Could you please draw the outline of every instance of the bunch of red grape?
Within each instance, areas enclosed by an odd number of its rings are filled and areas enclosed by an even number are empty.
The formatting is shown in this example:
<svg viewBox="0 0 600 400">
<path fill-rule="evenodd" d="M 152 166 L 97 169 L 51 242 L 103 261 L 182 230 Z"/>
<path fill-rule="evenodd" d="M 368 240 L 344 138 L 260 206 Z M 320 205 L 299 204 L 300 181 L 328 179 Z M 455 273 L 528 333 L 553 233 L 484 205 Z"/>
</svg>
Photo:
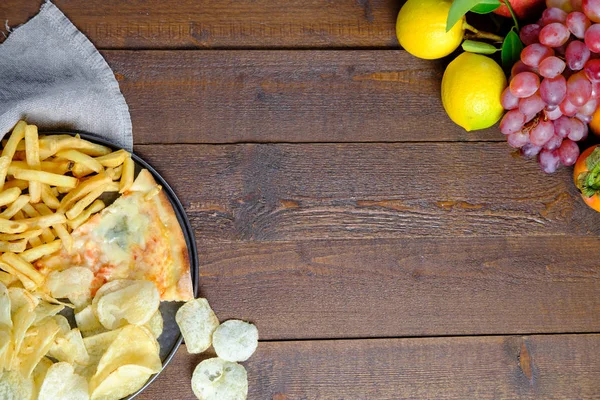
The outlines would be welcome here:
<svg viewBox="0 0 600 400">
<path fill-rule="evenodd" d="M 524 26 L 520 32 L 520 37 L 526 47 L 521 51 L 520 59 L 512 68 L 509 86 L 503 92 L 501 102 L 507 111 L 500 124 L 500 131 L 506 135 L 510 146 L 521 149 L 522 154 L 527 157 L 538 156 L 538 161 L 545 172 L 552 173 L 562 164 L 568 166 L 575 163 L 579 155 L 578 141 L 585 139 L 588 134 L 588 125 L 600 102 L 600 24 L 594 24 L 600 21 L 600 0 L 585 0 L 581 2 L 565 0 L 549 0 L 555 7 L 546 8 L 537 23 Z M 576 9 L 569 13 L 560 8 L 563 4 L 566 9 Z"/>
</svg>

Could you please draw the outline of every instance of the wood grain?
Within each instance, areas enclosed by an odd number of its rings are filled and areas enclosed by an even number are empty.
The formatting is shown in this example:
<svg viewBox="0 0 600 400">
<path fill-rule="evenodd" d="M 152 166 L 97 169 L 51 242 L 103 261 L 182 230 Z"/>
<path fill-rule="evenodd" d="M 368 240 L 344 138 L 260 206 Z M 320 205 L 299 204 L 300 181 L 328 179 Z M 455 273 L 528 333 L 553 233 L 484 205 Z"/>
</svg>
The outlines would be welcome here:
<svg viewBox="0 0 600 400">
<path fill-rule="evenodd" d="M 600 367 L 597 361 L 600 356 L 600 335 L 554 335 L 550 336 L 526 336 L 364 340 L 261 342 L 256 353 L 244 364 L 248 371 L 250 400 L 341 399 L 420 399 L 425 398 L 448 399 L 588 399 L 600 397 Z M 166 399 L 191 400 L 195 399 L 190 387 L 191 372 L 204 356 L 188 355 L 183 346 L 168 367 L 139 399 Z"/>
<path fill-rule="evenodd" d="M 450 120 L 443 109 L 440 98 L 440 85 L 445 65 L 444 61 L 419 60 L 400 50 L 392 51 L 194 51 L 186 52 L 164 51 L 107 51 L 103 53 L 116 74 L 125 97 L 130 107 L 136 143 L 326 142 L 369 142 L 505 140 L 496 128 L 468 133 Z"/>
<path fill-rule="evenodd" d="M 180 196 L 200 238 L 204 241 L 283 241 L 319 239 L 374 239 L 430 236 L 450 237 L 578 235 L 596 237 L 600 230 L 600 215 L 583 204 L 572 182 L 571 169 L 564 168 L 554 175 L 543 174 L 535 161 L 512 156 L 510 148 L 504 143 L 413 143 L 391 144 L 257 144 L 235 145 L 139 145 L 134 149 L 160 171 Z"/>
<path fill-rule="evenodd" d="M 387 0 L 328 1 L 324 0 L 311 1 L 291 0 L 279 3 L 265 0 L 224 1 L 220 0 L 140 1 L 100 0 L 55 0 L 54 2 L 98 48 L 163 48 L 225 48 L 354 47 L 398 47 L 395 32 L 395 21 L 402 2 Z M 41 4 L 41 0 L 3 0 L 0 4 L 0 17 L 12 26 L 23 23 L 36 14 Z"/>
<path fill-rule="evenodd" d="M 430 238 L 383 240 L 319 240 L 300 242 L 223 243 L 207 244 L 199 237 L 200 295 L 208 299 L 220 319 L 241 318 L 256 323 L 264 340 L 458 335 L 593 332 L 600 332 L 600 266 L 596 256 L 600 242 L 597 238 L 568 237 L 476 238 Z"/>
</svg>

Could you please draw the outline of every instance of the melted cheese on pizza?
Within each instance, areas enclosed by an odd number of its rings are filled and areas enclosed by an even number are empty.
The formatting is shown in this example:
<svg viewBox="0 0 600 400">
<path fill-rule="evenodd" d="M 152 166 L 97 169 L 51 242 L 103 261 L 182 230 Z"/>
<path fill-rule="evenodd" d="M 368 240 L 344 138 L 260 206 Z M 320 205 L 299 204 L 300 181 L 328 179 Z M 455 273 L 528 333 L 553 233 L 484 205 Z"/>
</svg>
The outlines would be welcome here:
<svg viewBox="0 0 600 400">
<path fill-rule="evenodd" d="M 148 171 L 143 170 L 136 180 L 130 191 L 124 194 L 113 203 L 71 233 L 74 241 L 71 255 L 64 250 L 38 262 L 35 266 L 41 269 L 63 269 L 73 266 L 83 266 L 89 268 L 94 274 L 95 278 L 92 289 L 92 294 L 106 282 L 118 279 L 143 279 L 155 282 L 161 295 L 161 300 L 174 300 L 183 301 L 193 298 L 187 249 L 180 226 L 167 199 L 162 192 L 148 198 L 156 184 Z"/>
</svg>

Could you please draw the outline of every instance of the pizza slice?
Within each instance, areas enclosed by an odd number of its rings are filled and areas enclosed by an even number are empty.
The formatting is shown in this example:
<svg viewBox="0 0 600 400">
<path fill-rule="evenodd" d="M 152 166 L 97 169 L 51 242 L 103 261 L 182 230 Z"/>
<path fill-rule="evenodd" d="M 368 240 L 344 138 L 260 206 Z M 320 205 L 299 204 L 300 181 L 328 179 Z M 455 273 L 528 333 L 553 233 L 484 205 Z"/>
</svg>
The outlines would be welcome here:
<svg viewBox="0 0 600 400">
<path fill-rule="evenodd" d="M 169 201 L 148 170 L 143 169 L 139 174 L 130 189 L 111 204 L 72 232 L 73 248 L 70 254 L 64 249 L 40 260 L 35 264 L 36 268 L 46 275 L 53 270 L 63 270 L 70 267 L 81 266 L 89 268 L 95 276 L 92 286 L 92 294 L 106 282 L 118 279 L 143 279 L 155 282 L 163 301 L 186 301 L 193 298 L 193 294 L 187 246 L 179 222 Z"/>
</svg>

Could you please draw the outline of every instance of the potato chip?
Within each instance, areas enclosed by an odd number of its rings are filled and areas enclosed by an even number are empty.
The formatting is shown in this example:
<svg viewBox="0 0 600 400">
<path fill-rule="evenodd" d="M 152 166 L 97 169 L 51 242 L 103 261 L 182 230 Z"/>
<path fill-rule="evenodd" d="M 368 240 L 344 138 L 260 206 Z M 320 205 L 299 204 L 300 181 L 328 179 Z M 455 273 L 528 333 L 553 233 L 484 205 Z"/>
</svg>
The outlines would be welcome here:
<svg viewBox="0 0 600 400">
<path fill-rule="evenodd" d="M 129 284 L 112 291 L 100 289 L 93 301 L 94 311 L 102 325 L 108 329 L 114 329 L 129 324 L 142 325 L 147 323 L 156 312 L 160 304 L 160 295 L 156 286 L 153 282 L 140 280 L 128 280 Z M 111 284 L 112 289 L 126 283 Z"/>
<path fill-rule="evenodd" d="M 26 290 L 22 288 L 14 287 L 9 287 L 8 291 L 11 303 L 11 314 L 13 318 L 18 310 L 23 307 L 27 307 L 29 311 L 33 312 L 39 303 L 39 299 Z"/>
<path fill-rule="evenodd" d="M 46 318 L 54 316 L 64 309 L 64 305 L 60 304 L 52 304 L 45 301 L 40 301 L 36 308 L 35 307 L 36 318 L 34 322 L 34 325 L 38 324 Z"/>
<path fill-rule="evenodd" d="M 150 331 L 157 340 L 163 332 L 163 328 L 164 322 L 160 310 L 157 310 L 156 312 L 151 318 L 146 325 L 146 326 Z"/>
<path fill-rule="evenodd" d="M 0 399 L 5 400 L 18 400 L 29 399 L 32 397 L 34 390 L 33 380 L 30 378 L 25 378 L 17 371 L 4 371 L 0 373 Z"/>
<path fill-rule="evenodd" d="M 69 322 L 65 316 L 61 315 L 54 315 L 56 316 L 52 317 L 58 325 L 60 329 L 60 334 L 65 335 L 71 330 L 71 327 Z"/>
<path fill-rule="evenodd" d="M 8 358 L 7 362 L 12 366 L 16 361 L 16 357 L 19 353 L 27 331 L 33 323 L 36 316 L 35 312 L 29 309 L 28 306 L 23 306 L 14 314 L 13 321 L 13 328 L 11 341 L 13 345 L 12 352 Z"/>
<path fill-rule="evenodd" d="M 87 365 L 89 361 L 89 356 L 85 347 L 82 336 L 79 329 L 71 329 L 67 334 L 56 336 L 53 343 L 48 352 L 49 356 L 54 358 L 59 361 L 67 362 L 70 364 L 74 364 Z"/>
<path fill-rule="evenodd" d="M 176 314 L 176 321 L 181 331 L 189 353 L 196 354 L 201 353 L 210 347 L 212 343 L 212 334 L 219 325 L 219 321 L 210 306 L 207 300 L 203 298 L 199 298 L 188 301 L 180 307 Z"/>
<path fill-rule="evenodd" d="M 156 373 L 161 370 L 162 364 L 159 356 L 158 345 L 156 341 L 149 330 L 135 325 L 127 325 L 121 329 L 118 336 L 114 340 L 102 356 L 98 364 L 96 373 L 90 381 L 90 389 L 92 393 L 112 373 L 120 367 L 124 365 L 136 365 L 147 368 L 150 373 Z"/>
<path fill-rule="evenodd" d="M 9 329 L 13 328 L 12 327 L 11 310 L 11 301 L 8 290 L 4 284 L 0 283 L 0 328 L 5 327 Z"/>
<path fill-rule="evenodd" d="M 89 380 L 96 372 L 97 366 L 102 356 L 118 335 L 122 329 L 117 330 L 109 331 L 91 336 L 85 337 L 83 341 L 89 356 L 89 361 L 87 366 L 76 365 L 76 372 L 80 375 L 85 377 Z"/>
<path fill-rule="evenodd" d="M 101 325 L 93 311 L 92 305 L 88 305 L 80 311 L 75 313 L 75 319 L 77 326 L 81 332 L 84 337 L 93 335 L 104 332 L 107 330 Z"/>
<path fill-rule="evenodd" d="M 141 389 L 153 373 L 150 369 L 136 365 L 123 365 L 110 374 L 107 378 L 103 380 L 93 392 L 91 396 L 91 400 L 118 400 L 136 392 Z"/>
<path fill-rule="evenodd" d="M 0 327 L 0 373 L 4 369 L 6 363 L 6 368 L 8 368 L 8 361 L 7 359 L 9 355 L 9 348 L 12 355 L 12 347 L 10 330 L 4 327 Z"/>
<path fill-rule="evenodd" d="M 214 332 L 212 338 L 212 343 L 217 356 L 227 361 L 236 362 L 246 361 L 255 351 L 258 345 L 258 331 L 255 325 L 239 320 L 228 320 L 221 324 Z"/>
<path fill-rule="evenodd" d="M 201 362 L 195 369 L 192 378 L 192 389 L 197 398 L 201 400 L 244 400 L 247 398 L 248 386 L 247 372 L 242 365 L 217 358 L 211 358 Z"/>
<path fill-rule="evenodd" d="M 47 357 L 43 357 L 34 369 L 32 375 L 33 380 L 34 384 L 34 397 L 36 400 L 39 394 L 39 391 L 44 380 L 48 370 L 54 363 Z"/>
<path fill-rule="evenodd" d="M 59 362 L 52 365 L 48 370 L 39 392 L 38 400 L 89 400 L 89 394 L 88 383 L 86 379 L 75 373 L 73 366 L 65 362 Z"/>
<path fill-rule="evenodd" d="M 55 320 L 48 318 L 43 323 L 38 326 L 30 328 L 27 332 L 27 334 L 22 343 L 20 351 L 18 356 L 20 361 L 19 368 L 21 372 L 24 376 L 29 377 L 38 363 L 46 354 L 51 347 L 56 334 L 60 331 L 60 328 Z"/>
<path fill-rule="evenodd" d="M 60 271 L 54 271 L 49 274 L 46 283 L 46 287 L 50 292 L 51 295 L 56 298 L 66 298 L 77 297 L 83 295 L 90 297 L 90 290 L 92 282 L 94 278 L 93 272 L 89 269 L 84 267 L 73 267 Z"/>
</svg>

